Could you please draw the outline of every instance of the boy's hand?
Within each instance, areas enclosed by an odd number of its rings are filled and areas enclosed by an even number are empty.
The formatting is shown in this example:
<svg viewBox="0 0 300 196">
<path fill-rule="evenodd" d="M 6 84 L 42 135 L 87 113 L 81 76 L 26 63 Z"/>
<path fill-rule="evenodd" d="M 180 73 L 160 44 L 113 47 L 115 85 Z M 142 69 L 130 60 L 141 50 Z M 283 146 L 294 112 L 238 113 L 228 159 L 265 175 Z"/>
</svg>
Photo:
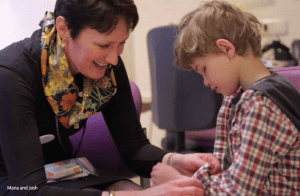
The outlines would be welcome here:
<svg viewBox="0 0 300 196">
<path fill-rule="evenodd" d="M 179 154 L 175 154 L 172 158 L 170 162 L 170 165 L 177 169 L 181 174 L 191 177 L 196 171 L 206 163 L 209 163 L 212 169 L 209 174 L 215 174 L 219 172 L 221 168 L 220 162 L 218 160 L 212 153 L 195 153 L 193 154 L 184 154 L 186 155 Z"/>
<path fill-rule="evenodd" d="M 186 177 L 181 174 L 174 168 L 164 163 L 157 163 L 153 168 L 151 174 L 151 186 L 156 186 L 162 184 L 171 180 L 180 179 Z"/>
</svg>

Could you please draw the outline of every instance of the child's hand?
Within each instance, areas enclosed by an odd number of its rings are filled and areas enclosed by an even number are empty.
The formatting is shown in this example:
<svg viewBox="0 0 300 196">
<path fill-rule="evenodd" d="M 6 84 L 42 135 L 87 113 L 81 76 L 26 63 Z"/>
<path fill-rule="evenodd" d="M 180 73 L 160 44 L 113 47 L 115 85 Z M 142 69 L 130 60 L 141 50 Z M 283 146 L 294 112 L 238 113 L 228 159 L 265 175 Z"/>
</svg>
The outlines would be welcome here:
<svg viewBox="0 0 300 196">
<path fill-rule="evenodd" d="M 174 168 L 166 164 L 162 163 L 157 163 L 153 168 L 151 174 L 151 180 L 152 186 L 156 186 L 166 182 L 172 180 L 183 178 L 186 177 L 181 174 Z"/>
</svg>

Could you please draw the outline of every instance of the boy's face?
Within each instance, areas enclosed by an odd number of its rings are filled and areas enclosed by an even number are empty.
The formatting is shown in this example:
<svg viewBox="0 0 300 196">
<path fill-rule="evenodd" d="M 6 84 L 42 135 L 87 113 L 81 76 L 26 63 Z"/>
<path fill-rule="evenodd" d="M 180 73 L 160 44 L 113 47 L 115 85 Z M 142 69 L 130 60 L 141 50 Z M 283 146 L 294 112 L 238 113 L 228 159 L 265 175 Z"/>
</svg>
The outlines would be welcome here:
<svg viewBox="0 0 300 196">
<path fill-rule="evenodd" d="M 233 64 L 226 54 L 209 54 L 204 57 L 197 57 L 193 59 L 192 64 L 193 69 L 203 76 L 204 80 L 204 85 L 209 86 L 218 93 L 222 93 L 225 97 L 236 93 L 240 85 L 239 82 L 239 77 L 238 70 L 235 64 Z"/>
</svg>

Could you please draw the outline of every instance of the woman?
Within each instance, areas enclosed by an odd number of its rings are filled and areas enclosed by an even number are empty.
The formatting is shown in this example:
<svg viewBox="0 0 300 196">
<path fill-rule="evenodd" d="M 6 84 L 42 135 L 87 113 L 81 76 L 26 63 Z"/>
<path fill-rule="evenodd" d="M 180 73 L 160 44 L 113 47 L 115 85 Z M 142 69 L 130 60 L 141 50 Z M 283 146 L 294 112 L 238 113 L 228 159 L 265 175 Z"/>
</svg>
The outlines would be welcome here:
<svg viewBox="0 0 300 196">
<path fill-rule="evenodd" d="M 133 171 L 140 175 L 149 177 L 153 166 L 159 162 L 168 163 L 182 173 L 192 174 L 207 160 L 200 158 L 199 154 L 189 155 L 171 154 L 151 145 L 144 134 L 135 109 L 125 68 L 120 56 L 130 32 L 134 29 L 138 21 L 137 9 L 132 0 L 57 0 L 54 13 L 46 13 L 45 17 L 40 23 L 41 29 L 34 32 L 31 37 L 11 45 L 0 51 L 0 89 L 1 97 L 0 110 L 1 114 L 0 123 L 0 143 L 1 147 L 0 178 L 0 190 L 5 190 L 7 195 L 73 195 L 114 195 L 114 191 L 109 193 L 104 190 L 115 190 L 118 196 L 125 195 L 154 195 L 169 194 L 173 195 L 186 194 L 195 194 L 200 192 L 200 183 L 196 180 L 188 178 L 177 181 L 172 181 L 160 186 L 144 190 L 132 182 L 122 177 L 99 171 L 97 176 L 91 175 L 87 177 L 51 183 L 47 183 L 44 166 L 46 164 L 73 158 L 77 155 L 71 152 L 78 150 L 71 146 L 68 136 L 85 126 L 88 117 L 101 111 L 123 159 Z M 42 145 L 39 136 L 48 135 L 54 135 L 54 140 Z M 38 187 L 34 190 L 11 190 L 6 186 L 27 187 Z"/>
</svg>

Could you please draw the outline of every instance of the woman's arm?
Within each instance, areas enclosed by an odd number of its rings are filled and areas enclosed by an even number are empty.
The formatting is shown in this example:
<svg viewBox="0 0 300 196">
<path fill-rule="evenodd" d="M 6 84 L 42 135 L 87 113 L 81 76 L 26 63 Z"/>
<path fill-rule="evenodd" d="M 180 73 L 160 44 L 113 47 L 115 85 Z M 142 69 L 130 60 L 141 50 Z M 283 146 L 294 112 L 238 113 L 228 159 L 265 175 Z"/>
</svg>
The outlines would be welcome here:
<svg viewBox="0 0 300 196">
<path fill-rule="evenodd" d="M 90 196 L 95 194 L 84 191 L 59 187 L 59 185 L 55 186 L 51 186 L 51 184 L 46 184 L 46 179 L 44 167 L 44 158 L 41 144 L 40 143 L 36 119 L 35 106 L 35 102 L 36 92 L 28 82 L 19 75 L 5 68 L 0 67 L 0 92 L 1 96 L 0 109 L 0 140 L 1 150 L 5 163 L 5 167 L 1 167 L 2 169 L 6 167 L 11 186 L 24 187 L 29 186 L 33 187 L 37 186 L 39 190 L 35 191 L 26 190 L 26 191 L 14 190 L 15 195 L 24 195 L 28 194 L 42 196 L 54 196 L 58 195 L 67 196 L 84 196 L 82 195 Z M 99 190 L 99 195 L 102 193 Z"/>
<path fill-rule="evenodd" d="M 116 192 L 116 196 L 159 196 L 166 195 L 177 196 L 188 195 L 203 196 L 205 195 L 204 190 L 200 187 L 202 187 L 201 183 L 196 179 L 186 177 L 186 178 L 179 179 L 170 181 L 158 186 L 152 187 L 151 188 L 140 191 L 118 191 Z M 108 192 L 104 191 L 102 195 L 103 196 L 108 196 Z"/>
<path fill-rule="evenodd" d="M 190 177 L 201 167 L 207 163 L 210 165 L 211 171 L 210 169 L 210 174 L 214 174 L 220 171 L 221 166 L 219 160 L 211 153 L 197 153 L 187 154 L 171 153 L 167 153 L 163 158 L 162 163 L 168 164 L 176 169 L 183 175 Z M 167 176 L 167 172 L 165 172 L 166 174 Z"/>
<path fill-rule="evenodd" d="M 124 65 L 120 57 L 119 59 L 119 63 L 115 69 L 115 74 L 117 85 L 117 92 L 107 104 L 102 111 L 104 118 L 121 155 L 126 164 L 130 167 L 131 170 L 142 176 L 149 177 L 153 166 L 158 162 L 161 162 L 163 157 L 167 152 L 155 146 L 151 145 L 144 132 L 141 126 L 136 110 L 132 96 L 130 85 Z"/>
</svg>

